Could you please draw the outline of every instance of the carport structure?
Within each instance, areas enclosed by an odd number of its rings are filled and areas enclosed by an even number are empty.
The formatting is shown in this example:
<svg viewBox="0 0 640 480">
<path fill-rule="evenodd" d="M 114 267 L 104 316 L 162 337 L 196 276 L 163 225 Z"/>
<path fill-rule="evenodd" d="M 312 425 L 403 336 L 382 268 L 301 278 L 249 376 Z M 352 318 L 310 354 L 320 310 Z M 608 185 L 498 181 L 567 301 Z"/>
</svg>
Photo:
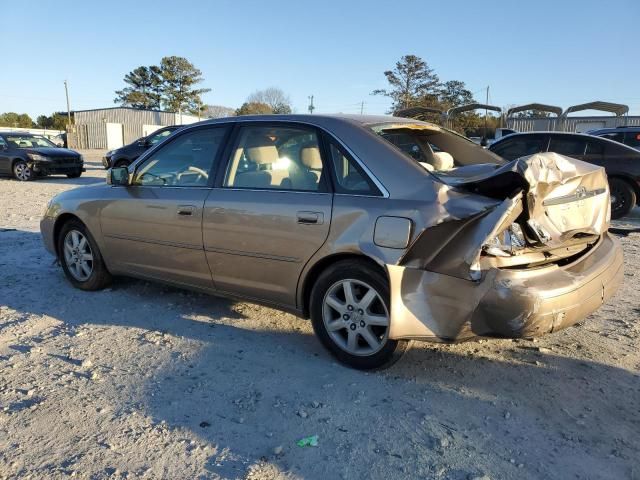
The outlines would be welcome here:
<svg viewBox="0 0 640 480">
<path fill-rule="evenodd" d="M 613 113 L 615 117 L 615 126 L 620 125 L 620 119 L 627 115 L 629 111 L 628 105 L 602 101 L 595 101 L 576 105 L 568 107 L 561 116 L 560 124 L 563 130 L 567 130 L 568 124 L 568 114 L 588 110 L 596 110 L 611 113 Z"/>
<path fill-rule="evenodd" d="M 555 114 L 556 118 L 550 119 L 549 130 L 557 130 L 561 123 L 561 119 L 563 112 L 562 107 L 533 102 L 535 103 L 531 103 L 514 107 L 507 110 L 505 124 L 510 125 L 510 120 L 514 118 L 515 114 L 527 111 L 546 112 Z"/>
<path fill-rule="evenodd" d="M 475 103 L 468 104 L 451 108 L 443 115 L 443 124 L 448 127 L 449 127 L 452 120 L 457 116 L 468 111 L 480 110 L 491 111 L 502 113 L 502 109 L 497 106 L 487 104 Z"/>
</svg>

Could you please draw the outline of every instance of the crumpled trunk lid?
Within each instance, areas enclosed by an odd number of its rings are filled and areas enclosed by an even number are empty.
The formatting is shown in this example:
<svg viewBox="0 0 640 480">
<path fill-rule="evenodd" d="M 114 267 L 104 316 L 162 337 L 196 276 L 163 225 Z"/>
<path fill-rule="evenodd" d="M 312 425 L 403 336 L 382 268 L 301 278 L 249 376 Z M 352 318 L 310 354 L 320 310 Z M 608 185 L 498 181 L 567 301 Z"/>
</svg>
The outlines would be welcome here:
<svg viewBox="0 0 640 480">
<path fill-rule="evenodd" d="M 523 193 L 523 211 L 522 216 L 529 239 L 536 243 L 550 247 L 561 246 L 569 241 L 582 236 L 599 236 L 608 229 L 610 220 L 610 198 L 606 174 L 603 168 L 555 153 L 541 153 L 517 159 L 499 168 L 474 168 L 469 176 L 465 175 L 465 167 L 458 168 L 449 175 L 438 175 L 441 180 L 448 185 L 497 199 L 511 198 L 519 192 Z"/>
</svg>

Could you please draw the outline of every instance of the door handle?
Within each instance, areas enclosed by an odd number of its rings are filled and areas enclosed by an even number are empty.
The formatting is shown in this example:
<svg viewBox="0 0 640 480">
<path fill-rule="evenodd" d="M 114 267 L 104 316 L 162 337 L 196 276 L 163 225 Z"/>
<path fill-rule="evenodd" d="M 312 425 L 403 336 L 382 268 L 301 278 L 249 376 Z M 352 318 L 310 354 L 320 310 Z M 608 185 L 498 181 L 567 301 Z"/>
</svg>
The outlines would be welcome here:
<svg viewBox="0 0 640 480">
<path fill-rule="evenodd" d="M 195 210 L 195 207 L 191 205 L 182 205 L 177 207 L 177 214 L 181 216 L 191 216 Z"/>
<path fill-rule="evenodd" d="M 299 211 L 297 214 L 297 223 L 302 224 L 323 224 L 324 216 L 322 212 L 303 211 Z"/>
</svg>

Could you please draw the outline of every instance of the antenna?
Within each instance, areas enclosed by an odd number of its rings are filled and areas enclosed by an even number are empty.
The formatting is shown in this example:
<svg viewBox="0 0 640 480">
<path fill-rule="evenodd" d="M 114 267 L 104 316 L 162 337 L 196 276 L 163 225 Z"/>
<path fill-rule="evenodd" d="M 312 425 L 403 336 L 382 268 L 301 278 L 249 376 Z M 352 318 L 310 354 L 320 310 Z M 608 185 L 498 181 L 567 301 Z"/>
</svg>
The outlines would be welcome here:
<svg viewBox="0 0 640 480">
<path fill-rule="evenodd" d="M 315 107 L 313 104 L 314 96 L 312 95 L 308 97 L 310 102 L 308 108 L 309 113 L 312 114 L 315 109 Z"/>
</svg>

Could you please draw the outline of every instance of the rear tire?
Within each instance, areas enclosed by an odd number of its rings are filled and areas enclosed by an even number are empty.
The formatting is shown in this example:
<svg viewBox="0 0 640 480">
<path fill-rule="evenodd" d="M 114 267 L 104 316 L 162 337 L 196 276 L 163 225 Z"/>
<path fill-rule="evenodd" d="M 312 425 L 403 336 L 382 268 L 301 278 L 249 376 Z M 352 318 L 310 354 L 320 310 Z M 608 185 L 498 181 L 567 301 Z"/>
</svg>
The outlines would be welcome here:
<svg viewBox="0 0 640 480">
<path fill-rule="evenodd" d="M 13 166 L 13 174 L 15 179 L 19 181 L 30 181 L 34 179 L 35 175 L 33 171 L 25 161 L 21 160 L 17 160 Z"/>
<path fill-rule="evenodd" d="M 388 280 L 382 273 L 365 261 L 345 260 L 336 263 L 324 271 L 318 278 L 312 290 L 310 300 L 310 313 L 315 334 L 336 359 L 353 368 L 364 370 L 385 368 L 390 366 L 401 358 L 408 345 L 407 341 L 388 339 L 390 324 L 390 292 Z"/>
<path fill-rule="evenodd" d="M 611 215 L 613 219 L 618 219 L 624 217 L 633 209 L 636 204 L 636 194 L 632 186 L 622 179 L 616 178 L 609 179 L 609 183 L 611 198 Z"/>
<path fill-rule="evenodd" d="M 100 290 L 111 284 L 112 278 L 105 265 L 97 244 L 85 225 L 78 220 L 69 220 L 62 227 L 57 239 L 57 245 L 58 257 L 66 277 L 73 286 L 79 289 L 90 291 Z"/>
</svg>

